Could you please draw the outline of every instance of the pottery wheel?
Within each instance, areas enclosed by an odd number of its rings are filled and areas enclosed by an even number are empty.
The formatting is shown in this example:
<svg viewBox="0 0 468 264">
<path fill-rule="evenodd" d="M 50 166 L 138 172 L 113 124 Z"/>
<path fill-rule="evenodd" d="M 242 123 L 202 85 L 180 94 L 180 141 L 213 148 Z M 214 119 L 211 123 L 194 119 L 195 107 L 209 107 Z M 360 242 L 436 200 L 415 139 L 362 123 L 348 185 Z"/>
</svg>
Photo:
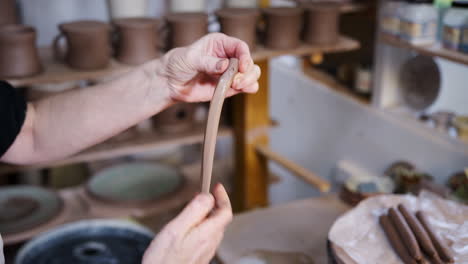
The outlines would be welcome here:
<svg viewBox="0 0 468 264">
<path fill-rule="evenodd" d="M 151 163 L 128 163 L 111 167 L 103 170 L 94 176 L 87 184 L 87 190 L 92 196 L 106 201 L 120 203 L 141 203 L 154 201 L 164 196 L 174 192 L 183 185 L 184 179 L 181 173 L 176 169 L 163 165 Z"/>
<path fill-rule="evenodd" d="M 441 74 L 438 66 L 432 58 L 424 56 L 417 56 L 410 59 L 402 66 L 400 73 L 400 83 L 403 99 L 410 108 L 417 110 L 423 110 L 433 104 L 437 98 L 441 87 Z"/>
<path fill-rule="evenodd" d="M 34 239 L 21 248 L 15 261 L 16 264 L 53 264 L 57 263 L 78 264 L 140 264 L 144 253 L 154 236 L 152 232 L 147 229 L 132 223 L 124 221 L 110 220 L 92 220 L 90 221 L 82 221 L 60 227 Z"/>
<path fill-rule="evenodd" d="M 17 186 L 13 187 L 6 187 L 0 188 L 0 233 L 7 234 L 22 232 L 42 224 L 50 220 L 59 213 L 62 208 L 62 201 L 56 193 L 38 187 L 28 186 Z"/>
</svg>

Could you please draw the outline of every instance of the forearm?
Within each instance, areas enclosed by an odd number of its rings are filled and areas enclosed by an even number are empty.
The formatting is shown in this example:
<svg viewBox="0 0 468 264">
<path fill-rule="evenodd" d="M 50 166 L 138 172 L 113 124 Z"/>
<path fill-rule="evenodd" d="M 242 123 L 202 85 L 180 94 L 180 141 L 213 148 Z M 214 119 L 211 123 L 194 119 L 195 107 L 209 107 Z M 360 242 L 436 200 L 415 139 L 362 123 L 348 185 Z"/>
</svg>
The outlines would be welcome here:
<svg viewBox="0 0 468 264">
<path fill-rule="evenodd" d="M 168 107 L 172 103 L 164 79 L 158 77 L 157 72 L 161 66 L 159 61 L 153 61 L 113 81 L 86 88 L 74 90 L 53 96 L 29 105 L 25 124 L 16 141 L 3 158 L 6 161 L 21 163 L 34 163 L 57 159 L 70 155 L 104 140 L 123 131 L 141 121 L 146 119 Z"/>
</svg>

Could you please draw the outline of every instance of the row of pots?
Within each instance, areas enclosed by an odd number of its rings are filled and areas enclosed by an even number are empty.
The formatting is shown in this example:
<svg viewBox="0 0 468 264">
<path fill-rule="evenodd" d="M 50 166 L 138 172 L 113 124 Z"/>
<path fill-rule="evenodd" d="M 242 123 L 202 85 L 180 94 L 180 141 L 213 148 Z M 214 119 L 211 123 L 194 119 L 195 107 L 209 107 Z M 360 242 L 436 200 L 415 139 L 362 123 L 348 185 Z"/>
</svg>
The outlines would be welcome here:
<svg viewBox="0 0 468 264">
<path fill-rule="evenodd" d="M 95 70 L 107 67 L 113 54 L 122 63 L 133 65 L 137 65 L 158 57 L 161 50 L 166 50 L 177 47 L 188 45 L 208 33 L 208 16 L 204 13 L 174 13 L 167 16 L 163 23 L 159 20 L 154 18 L 126 18 L 113 21 L 113 27 L 106 23 L 98 21 L 76 21 L 59 25 L 60 33 L 54 40 L 54 53 L 57 60 L 67 63 L 70 67 L 80 70 Z M 339 6 L 331 4 L 312 4 L 302 7 L 290 7 L 268 8 L 260 10 L 254 9 L 237 9 L 233 8 L 221 9 L 216 12 L 221 25 L 221 32 L 244 40 L 253 51 L 257 41 L 257 33 L 261 31 L 265 47 L 273 49 L 289 49 L 299 47 L 302 38 L 306 43 L 317 45 L 334 44 L 339 38 L 338 30 Z M 36 33 L 34 28 L 22 25 L 8 25 L 0 27 L 0 77 L 23 77 L 33 75 L 41 72 L 42 68 L 35 43 Z M 264 24 L 259 22 L 260 13 L 264 15 Z M 66 43 L 60 42 L 63 37 Z"/>
</svg>

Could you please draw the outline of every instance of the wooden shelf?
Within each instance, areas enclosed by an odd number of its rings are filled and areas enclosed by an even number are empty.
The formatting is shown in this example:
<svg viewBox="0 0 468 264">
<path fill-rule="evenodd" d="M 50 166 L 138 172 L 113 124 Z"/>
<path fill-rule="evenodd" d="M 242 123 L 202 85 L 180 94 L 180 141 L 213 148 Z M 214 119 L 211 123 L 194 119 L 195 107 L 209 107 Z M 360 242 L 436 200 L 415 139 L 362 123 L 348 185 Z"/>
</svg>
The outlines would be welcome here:
<svg viewBox="0 0 468 264">
<path fill-rule="evenodd" d="M 338 93 L 355 101 L 364 105 L 370 105 L 370 99 L 358 95 L 350 91 L 351 90 L 340 83 L 333 77 L 329 74 L 325 72 L 315 68 L 307 66 L 309 67 L 304 67 L 304 71 L 305 75 L 316 81 L 321 83 L 325 86 Z"/>
<path fill-rule="evenodd" d="M 462 64 L 468 65 L 468 54 L 463 53 L 449 50 L 444 48 L 439 44 L 430 45 L 426 46 L 417 46 L 403 41 L 398 38 L 384 34 L 380 34 L 380 40 L 384 43 L 395 47 L 409 49 L 424 55 L 443 58 L 448 60 Z"/>
<path fill-rule="evenodd" d="M 384 112 L 388 113 L 389 116 L 392 117 L 401 122 L 410 129 L 416 132 L 422 136 L 430 139 L 431 141 L 454 151 L 468 154 L 468 144 L 463 141 L 444 132 L 441 132 L 430 126 L 424 123 L 415 115 L 413 111 L 405 107 L 397 106 L 383 109 Z"/>
<path fill-rule="evenodd" d="M 132 66 L 125 65 L 113 60 L 107 68 L 101 70 L 91 71 L 81 71 L 73 69 L 62 63 L 58 62 L 54 59 L 50 48 L 39 48 L 41 60 L 44 66 L 44 72 L 34 76 L 7 80 L 15 87 L 51 83 L 58 83 L 71 81 L 88 80 L 93 80 L 121 74 L 135 68 Z M 291 55 L 307 55 L 321 53 L 332 53 L 350 51 L 360 48 L 359 42 L 349 38 L 342 36 L 337 44 L 320 46 L 303 44 L 299 47 L 294 49 L 280 50 L 274 50 L 265 48 L 259 45 L 252 55 L 255 61 L 265 60 L 277 56 L 290 54 Z"/>
<path fill-rule="evenodd" d="M 114 158 L 134 154 L 143 153 L 163 147 L 178 146 L 200 143 L 203 141 L 205 127 L 200 125 L 195 127 L 189 131 L 178 133 L 166 134 L 154 133 L 137 133 L 129 139 L 123 140 L 110 140 L 97 145 L 68 158 L 54 162 L 33 165 L 31 166 L 17 166 L 5 164 L 0 164 L 0 174 L 2 174 L 31 169 L 37 169 L 83 162 L 94 161 Z M 232 129 L 227 127 L 220 127 L 218 134 L 218 138 L 232 136 Z"/>
<path fill-rule="evenodd" d="M 253 59 L 256 61 L 265 60 L 274 57 L 284 55 L 296 55 L 298 56 L 303 55 L 307 55 L 327 53 L 332 53 L 345 52 L 355 50 L 360 48 L 359 42 L 350 38 L 343 36 L 341 36 L 339 40 L 336 44 L 330 45 L 311 45 L 303 43 L 298 47 L 293 49 L 280 50 L 268 49 L 260 45 L 258 45 L 256 49 L 252 54 Z"/>
</svg>

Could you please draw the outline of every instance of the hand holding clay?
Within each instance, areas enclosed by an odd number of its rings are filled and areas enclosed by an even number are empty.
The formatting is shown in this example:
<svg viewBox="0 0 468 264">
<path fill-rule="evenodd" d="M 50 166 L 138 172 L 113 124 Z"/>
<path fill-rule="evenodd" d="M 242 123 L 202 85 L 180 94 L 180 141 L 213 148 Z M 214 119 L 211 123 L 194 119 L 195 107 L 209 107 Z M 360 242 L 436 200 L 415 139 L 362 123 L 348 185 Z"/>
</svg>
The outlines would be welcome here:
<svg viewBox="0 0 468 264">
<path fill-rule="evenodd" d="M 229 198 L 223 186 L 219 184 L 213 189 L 213 195 L 209 194 L 199 194 L 195 198 L 176 218 L 166 225 L 153 241 L 145 253 L 142 264 L 154 264 L 158 263 L 173 264 L 208 264 L 215 254 L 217 248 L 222 240 L 225 228 L 232 219 L 232 210 Z"/>
<path fill-rule="evenodd" d="M 162 67 L 156 67 L 157 74 L 167 85 L 170 97 L 173 101 L 196 102 L 210 101 L 219 78 L 226 70 L 229 64 L 229 58 L 235 58 L 239 59 L 239 72 L 235 78 L 230 90 L 226 93 L 228 97 L 242 92 L 251 93 L 256 93 L 259 87 L 258 82 L 261 72 L 260 67 L 254 64 L 248 47 L 246 43 L 238 39 L 219 33 L 214 33 L 205 36 L 189 46 L 174 49 L 167 53 L 160 61 Z"/>
</svg>

